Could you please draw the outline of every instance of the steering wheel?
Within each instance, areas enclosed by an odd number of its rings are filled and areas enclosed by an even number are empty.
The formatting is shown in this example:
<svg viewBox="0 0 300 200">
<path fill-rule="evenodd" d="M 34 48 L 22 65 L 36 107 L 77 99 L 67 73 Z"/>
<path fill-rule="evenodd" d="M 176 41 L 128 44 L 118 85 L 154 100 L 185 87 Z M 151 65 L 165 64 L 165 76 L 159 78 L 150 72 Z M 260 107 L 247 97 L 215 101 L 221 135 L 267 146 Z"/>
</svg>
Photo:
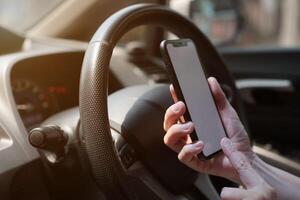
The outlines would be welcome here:
<svg viewBox="0 0 300 200">
<path fill-rule="evenodd" d="M 117 12 L 107 19 L 97 30 L 90 42 L 84 58 L 81 75 L 80 86 L 80 101 L 79 105 L 81 122 L 81 130 L 84 135 L 87 154 L 94 177 L 98 185 L 105 193 L 109 199 L 124 199 L 137 198 L 133 191 L 140 187 L 128 187 L 135 182 L 126 172 L 120 161 L 112 139 L 109 121 L 108 110 L 108 80 L 110 61 L 113 50 L 119 39 L 129 30 L 140 25 L 155 25 L 173 33 L 180 38 L 189 38 L 194 41 L 198 49 L 201 61 L 206 68 L 208 75 L 216 77 L 222 84 L 227 86 L 232 92 L 232 104 L 240 115 L 241 113 L 240 100 L 233 80 L 224 63 L 214 47 L 201 31 L 189 20 L 176 12 L 162 6 L 151 4 L 136 4 L 123 9 Z"/>
</svg>

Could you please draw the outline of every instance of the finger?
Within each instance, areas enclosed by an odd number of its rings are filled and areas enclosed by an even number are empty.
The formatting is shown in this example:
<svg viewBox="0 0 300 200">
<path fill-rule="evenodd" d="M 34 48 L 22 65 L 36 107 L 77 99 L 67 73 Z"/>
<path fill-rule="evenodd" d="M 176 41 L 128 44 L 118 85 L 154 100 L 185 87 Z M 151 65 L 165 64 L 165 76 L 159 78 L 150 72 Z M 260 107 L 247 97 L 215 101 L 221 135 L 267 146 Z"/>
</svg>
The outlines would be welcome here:
<svg viewBox="0 0 300 200">
<path fill-rule="evenodd" d="M 179 101 L 168 108 L 165 114 L 164 120 L 164 124 L 163 124 L 165 132 L 166 131 L 172 126 L 172 125 L 177 123 L 181 116 L 185 113 L 186 109 L 186 108 L 183 102 Z"/>
<path fill-rule="evenodd" d="M 169 128 L 169 129 L 165 135 L 164 138 L 164 143 L 173 150 L 178 153 L 183 147 L 186 143 L 187 142 L 186 139 L 189 134 L 193 132 L 194 128 L 194 126 L 192 122 L 188 122 L 184 124 L 175 124 Z"/>
<path fill-rule="evenodd" d="M 223 122 L 226 130 L 228 134 L 229 138 L 231 138 L 239 132 L 241 133 L 244 132 L 244 127 L 240 121 L 239 117 L 234 109 L 228 101 L 218 82 L 215 78 L 211 77 L 208 80 L 212 93 L 214 97 L 215 101 L 217 107 Z"/>
<path fill-rule="evenodd" d="M 171 83 L 170 88 L 170 90 L 172 98 L 173 98 L 174 102 L 178 102 L 179 101 L 174 89 L 174 87 Z M 183 123 L 185 122 L 185 120 L 183 116 L 180 116 L 179 121 Z"/>
<path fill-rule="evenodd" d="M 198 141 L 198 142 L 192 144 L 188 144 L 184 145 L 178 155 L 178 159 L 184 164 L 193 169 L 196 171 L 203 173 L 210 173 L 210 175 L 213 170 L 213 166 L 210 161 L 212 160 L 203 161 L 199 159 L 197 155 L 201 153 L 204 147 L 204 145 L 202 141 Z"/>
<path fill-rule="evenodd" d="M 247 197 L 247 191 L 243 189 L 238 188 L 234 188 L 224 187 L 222 190 L 220 195 L 222 200 L 239 200 L 243 199 Z"/>
<path fill-rule="evenodd" d="M 174 89 L 173 85 L 171 83 L 169 90 L 170 88 L 171 95 L 175 103 L 176 102 L 178 101 L 178 99 Z"/>
<path fill-rule="evenodd" d="M 208 82 L 214 97 L 218 108 L 219 110 L 223 110 L 226 109 L 229 104 L 225 95 L 217 80 L 213 77 L 209 77 L 211 78 L 208 78 Z"/>
<path fill-rule="evenodd" d="M 224 153 L 228 158 L 232 165 L 236 170 L 239 175 L 241 182 L 247 187 L 245 188 L 250 188 L 254 187 L 259 184 L 261 184 L 264 182 L 263 180 L 256 172 L 252 167 L 250 163 L 246 158 L 245 155 L 238 151 L 236 149 L 232 143 L 229 138 L 223 138 L 221 141 L 221 146 L 223 150 Z"/>
<path fill-rule="evenodd" d="M 182 162 L 186 164 L 192 161 L 198 154 L 202 152 L 204 145 L 202 141 L 198 141 L 198 142 L 185 145 L 182 149 L 178 155 L 178 159 Z"/>
</svg>

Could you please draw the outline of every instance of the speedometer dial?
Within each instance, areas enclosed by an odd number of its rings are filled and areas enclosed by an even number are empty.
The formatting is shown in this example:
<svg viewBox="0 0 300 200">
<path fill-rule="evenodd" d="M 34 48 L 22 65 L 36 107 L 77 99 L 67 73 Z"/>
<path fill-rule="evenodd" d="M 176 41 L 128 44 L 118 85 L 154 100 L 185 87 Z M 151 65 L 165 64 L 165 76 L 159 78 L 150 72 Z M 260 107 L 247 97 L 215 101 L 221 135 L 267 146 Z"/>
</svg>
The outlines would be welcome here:
<svg viewBox="0 0 300 200">
<path fill-rule="evenodd" d="M 38 125 L 51 114 L 57 111 L 58 107 L 57 102 L 54 95 L 49 93 L 41 87 L 37 85 L 31 81 L 27 80 L 18 80 L 12 80 L 12 88 L 15 99 L 16 105 L 18 110 L 27 129 L 30 129 Z"/>
</svg>

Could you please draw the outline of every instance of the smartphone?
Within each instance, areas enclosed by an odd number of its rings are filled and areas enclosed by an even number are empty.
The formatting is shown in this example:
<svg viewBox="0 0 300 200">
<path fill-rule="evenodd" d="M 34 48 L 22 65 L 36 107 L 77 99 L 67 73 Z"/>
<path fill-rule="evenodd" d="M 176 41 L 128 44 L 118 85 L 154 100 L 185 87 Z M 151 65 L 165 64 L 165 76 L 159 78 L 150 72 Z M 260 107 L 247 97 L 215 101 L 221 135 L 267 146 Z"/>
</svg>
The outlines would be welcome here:
<svg viewBox="0 0 300 200">
<path fill-rule="evenodd" d="M 200 61 L 196 47 L 192 40 L 188 39 L 179 39 L 177 40 L 165 40 L 161 42 L 161 52 L 169 73 L 170 78 L 175 90 L 178 99 L 184 102 L 187 108 L 185 115 L 183 116 L 185 121 L 192 121 L 195 127 L 194 131 L 191 135 L 192 140 L 200 140 L 204 142 L 204 148 L 201 154 L 197 155 L 201 159 L 209 159 L 219 152 L 221 151 L 220 141 L 224 137 L 228 137 L 216 105 L 203 68 Z"/>
</svg>

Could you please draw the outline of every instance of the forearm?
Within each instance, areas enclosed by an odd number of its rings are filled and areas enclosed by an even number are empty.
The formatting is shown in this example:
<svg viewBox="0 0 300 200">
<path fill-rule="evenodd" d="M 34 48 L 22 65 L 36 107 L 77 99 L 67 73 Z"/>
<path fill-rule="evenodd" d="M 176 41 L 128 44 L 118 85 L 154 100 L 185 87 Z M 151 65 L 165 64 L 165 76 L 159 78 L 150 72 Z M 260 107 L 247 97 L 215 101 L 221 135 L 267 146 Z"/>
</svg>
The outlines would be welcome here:
<svg viewBox="0 0 300 200">
<path fill-rule="evenodd" d="M 253 166 L 259 174 L 269 185 L 273 187 L 276 192 L 278 199 L 300 199 L 300 178 L 283 171 L 270 165 L 266 163 L 256 156 L 254 157 L 252 164 Z"/>
</svg>

